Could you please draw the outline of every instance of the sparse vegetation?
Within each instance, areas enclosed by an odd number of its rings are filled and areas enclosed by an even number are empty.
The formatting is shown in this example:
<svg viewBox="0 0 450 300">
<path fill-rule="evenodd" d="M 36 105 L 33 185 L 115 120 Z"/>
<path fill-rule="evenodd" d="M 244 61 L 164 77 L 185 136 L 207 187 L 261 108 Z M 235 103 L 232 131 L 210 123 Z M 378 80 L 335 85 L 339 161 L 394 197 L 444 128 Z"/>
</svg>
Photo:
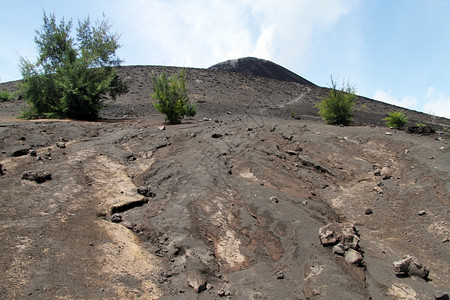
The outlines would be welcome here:
<svg viewBox="0 0 450 300">
<path fill-rule="evenodd" d="M 349 125 L 353 122 L 352 115 L 352 111 L 354 103 L 355 98 L 357 97 L 355 88 L 348 83 L 347 84 L 343 84 L 342 88 L 337 88 L 337 84 L 331 76 L 331 89 L 329 95 L 322 100 L 317 106 L 319 110 L 319 114 L 322 118 L 327 124 L 338 125 Z"/>
<path fill-rule="evenodd" d="M 117 75 L 113 67 L 120 65 L 121 61 L 115 53 L 119 47 L 117 34 L 110 34 L 111 26 L 107 20 L 98 21 L 95 26 L 91 25 L 89 17 L 78 22 L 76 41 L 71 37 L 72 21 L 67 22 L 63 19 L 58 22 L 53 14 L 47 16 L 44 11 L 43 25 L 40 31 L 36 31 L 35 41 L 38 51 L 37 61 L 33 63 L 22 57 L 20 61 L 20 67 L 23 77 L 23 82 L 21 89 L 24 100 L 28 103 L 29 108 L 20 115 L 24 118 L 68 118 L 88 120 L 96 119 L 100 110 L 104 107 L 104 100 L 108 97 L 115 99 L 117 95 L 128 92 L 125 84 Z"/>
<path fill-rule="evenodd" d="M 402 112 L 397 111 L 395 112 L 388 113 L 388 117 L 387 117 L 383 119 L 389 127 L 401 128 L 407 123 L 407 119 Z"/>
<path fill-rule="evenodd" d="M 191 103 L 187 94 L 186 79 L 186 73 L 184 69 L 177 74 L 173 74 L 169 79 L 164 71 L 157 77 L 154 73 L 151 78 L 153 83 L 154 93 L 149 96 L 156 100 L 154 104 L 155 108 L 160 112 L 166 115 L 166 121 L 170 124 L 179 124 L 184 117 L 184 116 L 193 117 L 196 113 L 196 105 Z"/>
<path fill-rule="evenodd" d="M 10 101 L 13 100 L 13 97 L 10 92 L 6 90 L 2 90 L 0 93 L 0 102 Z"/>
</svg>

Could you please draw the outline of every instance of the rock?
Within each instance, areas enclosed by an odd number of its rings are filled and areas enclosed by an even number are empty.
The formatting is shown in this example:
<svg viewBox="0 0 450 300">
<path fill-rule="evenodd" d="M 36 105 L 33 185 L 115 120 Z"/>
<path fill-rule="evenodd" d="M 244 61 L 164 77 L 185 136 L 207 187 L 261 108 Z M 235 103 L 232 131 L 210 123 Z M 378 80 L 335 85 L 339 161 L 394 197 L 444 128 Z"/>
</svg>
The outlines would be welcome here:
<svg viewBox="0 0 450 300">
<path fill-rule="evenodd" d="M 66 148 L 66 146 L 64 142 L 58 142 L 54 145 L 57 147 L 62 149 Z"/>
<path fill-rule="evenodd" d="M 353 249 L 348 249 L 345 254 L 344 258 L 347 263 L 354 265 L 360 265 L 363 260 L 363 257 L 361 253 Z"/>
<path fill-rule="evenodd" d="M 277 271 L 275 275 L 276 279 L 284 279 L 284 275 L 283 271 Z"/>
<path fill-rule="evenodd" d="M 341 256 L 345 254 L 344 246 L 342 244 L 338 244 L 333 246 L 332 250 L 334 254 L 341 255 Z"/>
<path fill-rule="evenodd" d="M 155 194 L 151 191 L 150 187 L 144 186 L 140 186 L 139 188 L 138 186 L 137 192 L 141 195 L 145 196 L 146 197 L 153 197 L 154 195 Z"/>
<path fill-rule="evenodd" d="M 270 203 L 274 204 L 279 202 L 280 201 L 276 198 L 278 197 L 273 196 L 271 197 L 270 198 Z"/>
<path fill-rule="evenodd" d="M 206 289 L 207 283 L 205 275 L 197 269 L 193 268 L 186 268 L 187 282 L 189 286 L 193 287 L 194 291 L 197 293 L 199 293 Z"/>
<path fill-rule="evenodd" d="M 245 130 L 248 131 L 253 131 L 253 128 L 249 127 Z"/>
<path fill-rule="evenodd" d="M 352 223 L 339 223 L 333 222 L 319 229 L 319 237 L 321 242 L 323 246 L 332 246 L 341 243 L 344 247 L 351 248 L 355 250 L 359 250 L 359 234 L 357 230 Z"/>
<path fill-rule="evenodd" d="M 51 174 L 48 172 L 37 172 L 27 171 L 22 175 L 22 179 L 38 182 L 36 183 L 42 183 L 48 180 L 51 180 L 52 178 Z"/>
<path fill-rule="evenodd" d="M 374 172 L 374 176 L 381 176 L 381 170 L 379 169 L 375 169 Z"/>
<path fill-rule="evenodd" d="M 120 223 L 122 220 L 122 216 L 118 214 L 113 214 L 111 218 L 111 222 L 116 223 Z"/>
<path fill-rule="evenodd" d="M 211 137 L 214 138 L 220 138 L 224 136 L 222 134 L 214 133 L 214 135 L 213 133 Z"/>
<path fill-rule="evenodd" d="M 418 215 L 419 213 L 419 216 L 422 216 L 426 214 L 426 211 L 424 210 L 420 210 L 422 211 L 419 211 Z"/>
<path fill-rule="evenodd" d="M 393 262 L 394 271 L 397 276 L 416 276 L 420 277 L 426 280 L 429 274 L 429 270 L 419 262 L 418 261 L 414 256 L 406 255 L 402 260 L 396 261 Z"/>
<path fill-rule="evenodd" d="M 434 299 L 439 300 L 449 300 L 449 296 L 447 292 L 442 292 L 444 291 L 437 290 L 434 295 Z"/>
<path fill-rule="evenodd" d="M 3 167 L 1 163 L 0 166 L 0 176 L 3 175 L 4 175 L 2 168 Z"/>
<path fill-rule="evenodd" d="M 230 291 L 226 290 L 223 288 L 222 288 L 218 291 L 217 295 L 218 293 L 218 296 L 222 297 L 226 297 L 231 295 Z"/>
<path fill-rule="evenodd" d="M 370 215 L 374 213 L 373 212 L 371 208 L 367 208 L 366 210 L 365 208 L 365 213 L 366 215 Z"/>
<path fill-rule="evenodd" d="M 28 154 L 29 156 L 36 157 L 37 155 L 36 151 L 32 149 L 29 149 Z"/>
<path fill-rule="evenodd" d="M 165 130 L 165 126 L 158 126 L 158 129 L 161 131 Z"/>
</svg>

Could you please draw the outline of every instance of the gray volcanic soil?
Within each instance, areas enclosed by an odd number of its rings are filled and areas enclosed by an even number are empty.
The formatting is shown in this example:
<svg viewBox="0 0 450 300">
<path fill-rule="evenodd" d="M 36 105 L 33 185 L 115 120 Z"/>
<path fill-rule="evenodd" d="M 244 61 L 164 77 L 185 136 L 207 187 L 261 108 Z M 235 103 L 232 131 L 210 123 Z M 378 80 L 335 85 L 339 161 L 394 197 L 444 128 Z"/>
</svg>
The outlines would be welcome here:
<svg viewBox="0 0 450 300">
<path fill-rule="evenodd" d="M 191 100 L 197 103 L 198 115 L 178 125 L 159 130 L 165 118 L 155 111 L 150 101 L 151 86 L 148 74 L 161 67 L 120 67 L 119 73 L 130 81 L 130 93 L 109 104 L 98 122 L 59 120 L 20 121 L 15 118 L 23 102 L 0 103 L 0 160 L 4 174 L 0 176 L 0 224 L 1 298 L 42 299 L 52 298 L 199 299 L 432 299 L 435 292 L 450 287 L 450 227 L 449 214 L 450 176 L 449 133 L 418 135 L 383 127 L 380 119 L 395 107 L 361 97 L 356 104 L 355 127 L 326 126 L 319 120 L 314 106 L 328 90 L 319 87 L 247 75 L 200 69 L 187 69 Z M 354 223 L 360 234 L 364 263 L 359 267 L 350 265 L 319 242 L 318 229 L 332 221 Z M 395 277 L 391 262 L 412 254 L 430 269 L 429 282 L 417 277 Z M 447 119 L 406 111 L 411 122 L 450 124 Z M 42 183 L 21 179 L 26 171 L 51 173 L 52 179 Z M 120 223 L 111 222 L 113 213 L 123 219 Z M 32 148 L 41 159 L 25 154 Z M 206 289 L 197 294 L 192 285 Z M 375 169 L 382 169 L 382 176 L 375 176 Z M 372 214 L 364 213 L 370 207 Z"/>
</svg>

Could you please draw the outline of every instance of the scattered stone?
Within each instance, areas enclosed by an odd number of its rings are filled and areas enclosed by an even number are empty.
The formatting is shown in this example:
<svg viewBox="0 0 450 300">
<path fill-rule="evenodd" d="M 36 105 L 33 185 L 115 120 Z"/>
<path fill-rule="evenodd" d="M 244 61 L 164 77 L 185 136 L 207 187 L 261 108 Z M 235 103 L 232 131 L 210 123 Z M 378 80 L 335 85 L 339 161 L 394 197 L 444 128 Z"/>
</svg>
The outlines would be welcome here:
<svg viewBox="0 0 450 300">
<path fill-rule="evenodd" d="M 51 173 L 47 172 L 37 172 L 27 171 L 22 175 L 22 179 L 38 182 L 36 183 L 42 183 L 48 180 L 51 180 L 52 178 Z"/>
<path fill-rule="evenodd" d="M 280 201 L 276 198 L 278 197 L 273 196 L 271 197 L 270 198 L 270 203 L 274 204 L 279 202 Z"/>
<path fill-rule="evenodd" d="M 211 121 L 211 118 L 205 118 L 207 117 L 203 118 L 203 121 Z"/>
<path fill-rule="evenodd" d="M 361 253 L 353 249 L 348 249 L 345 254 L 344 258 L 347 263 L 354 265 L 360 265 L 363 260 L 363 257 Z"/>
<path fill-rule="evenodd" d="M 253 131 L 253 128 L 250 127 L 245 130 L 247 131 Z"/>
<path fill-rule="evenodd" d="M 150 187 L 144 186 L 140 186 L 139 188 L 138 186 L 137 192 L 141 195 L 145 196 L 146 197 L 153 197 L 154 195 L 155 194 L 151 191 Z"/>
<path fill-rule="evenodd" d="M 158 126 L 158 129 L 161 131 L 165 130 L 165 126 Z"/>
<path fill-rule="evenodd" d="M 290 150 L 285 150 L 285 153 L 289 155 L 294 156 L 300 154 L 296 151 Z"/>
<path fill-rule="evenodd" d="M 196 136 L 196 134 L 195 133 L 191 133 L 190 136 L 191 138 L 195 138 Z"/>
<path fill-rule="evenodd" d="M 29 156 L 36 157 L 37 155 L 36 151 L 32 149 L 29 149 L 28 154 Z"/>
<path fill-rule="evenodd" d="M 379 169 L 375 169 L 374 172 L 374 176 L 381 176 L 381 170 Z"/>
<path fill-rule="evenodd" d="M 416 276 L 420 277 L 426 280 L 429 274 L 429 270 L 424 266 L 413 256 L 407 255 L 402 260 L 396 261 L 393 262 L 394 271 L 397 276 Z"/>
<path fill-rule="evenodd" d="M 214 133 L 214 135 L 213 133 L 211 137 L 214 138 L 220 138 L 224 136 L 222 134 Z"/>
<path fill-rule="evenodd" d="M 443 291 L 437 290 L 434 295 L 434 299 L 439 300 L 449 300 L 449 295 L 448 293 Z"/>
<path fill-rule="evenodd" d="M 392 133 L 390 132 L 386 132 L 386 135 L 392 135 Z"/>
<path fill-rule="evenodd" d="M 197 269 L 193 268 L 186 268 L 187 282 L 189 286 L 193 287 L 194 291 L 197 293 L 199 293 L 206 289 L 207 283 L 205 275 Z"/>
<path fill-rule="evenodd" d="M 226 297 L 231 295 L 230 291 L 226 290 L 223 288 L 222 288 L 218 291 L 217 295 L 218 293 L 218 296 L 222 297 Z"/>
<path fill-rule="evenodd" d="M 12 152 L 11 156 L 15 157 L 19 157 L 22 156 L 27 155 L 30 149 L 31 148 L 17 148 Z"/>
<path fill-rule="evenodd" d="M 305 200 L 301 203 L 305 206 L 308 204 L 307 200 Z"/>
<path fill-rule="evenodd" d="M 284 275 L 283 271 L 279 270 L 281 271 L 276 272 L 275 276 L 276 278 L 277 279 L 284 279 Z"/>
<path fill-rule="evenodd" d="M 58 142 L 54 145 L 57 147 L 62 149 L 66 148 L 66 144 L 62 142 Z"/>
<path fill-rule="evenodd" d="M 366 210 L 365 208 L 365 213 L 366 215 L 370 215 L 374 213 L 373 212 L 371 208 L 367 208 Z"/>
<path fill-rule="evenodd" d="M 419 216 L 422 216 L 426 214 L 426 211 L 424 210 L 420 210 L 422 211 L 419 211 L 418 215 L 419 213 Z"/>
<path fill-rule="evenodd" d="M 122 220 L 122 216 L 119 214 L 113 214 L 111 218 L 111 222 L 116 223 L 120 223 Z"/>
<path fill-rule="evenodd" d="M 333 253 L 339 255 L 343 256 L 345 254 L 345 250 L 343 245 L 341 244 L 336 244 L 338 245 L 334 245 L 332 249 Z"/>
<path fill-rule="evenodd" d="M 425 135 L 435 133 L 435 131 L 432 127 L 428 126 L 411 126 L 407 128 L 406 132 L 411 134 L 415 133 L 416 134 L 421 134 Z"/>
<path fill-rule="evenodd" d="M 333 222 L 319 229 L 319 236 L 322 246 L 333 246 L 340 243 L 345 247 L 357 250 L 359 249 L 359 240 L 360 242 L 359 234 L 357 230 L 353 224 L 349 223 L 339 223 Z"/>
</svg>

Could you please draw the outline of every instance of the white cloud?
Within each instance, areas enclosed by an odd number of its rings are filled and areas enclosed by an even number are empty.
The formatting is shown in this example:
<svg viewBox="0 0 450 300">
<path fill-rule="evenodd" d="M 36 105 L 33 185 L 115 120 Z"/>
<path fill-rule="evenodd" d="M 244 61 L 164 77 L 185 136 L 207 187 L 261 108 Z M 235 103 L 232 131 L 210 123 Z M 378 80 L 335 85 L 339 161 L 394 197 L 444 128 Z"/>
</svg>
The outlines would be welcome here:
<svg viewBox="0 0 450 300">
<path fill-rule="evenodd" d="M 385 91 L 381 89 L 377 89 L 373 97 L 373 99 L 377 100 L 394 105 L 410 109 L 417 109 L 417 106 L 418 102 L 416 98 L 411 96 L 404 96 L 403 98 L 399 99 L 393 95 L 391 90 L 387 91 Z"/>
<path fill-rule="evenodd" d="M 423 109 L 425 112 L 433 115 L 445 117 L 450 119 L 450 96 L 447 96 L 439 92 L 432 86 L 430 86 L 427 93 L 427 99 L 424 105 L 423 104 Z"/>
<path fill-rule="evenodd" d="M 113 19 L 117 22 L 115 28 L 123 28 L 121 41 L 124 46 L 120 54 L 126 58 L 126 64 L 158 64 L 206 67 L 224 60 L 246 56 L 255 56 L 272 60 L 287 67 L 309 61 L 304 56 L 315 36 L 336 22 L 351 9 L 356 0 L 351 2 L 344 0 L 299 0 L 295 1 L 285 0 L 274 1 L 266 0 L 257 1 L 243 0 L 230 1 L 220 0 L 209 1 L 195 0 L 188 1 L 174 0 L 170 1 L 158 0 L 145 1 L 139 0 L 118 0 Z M 149 60 L 143 62 L 143 57 Z"/>
</svg>

